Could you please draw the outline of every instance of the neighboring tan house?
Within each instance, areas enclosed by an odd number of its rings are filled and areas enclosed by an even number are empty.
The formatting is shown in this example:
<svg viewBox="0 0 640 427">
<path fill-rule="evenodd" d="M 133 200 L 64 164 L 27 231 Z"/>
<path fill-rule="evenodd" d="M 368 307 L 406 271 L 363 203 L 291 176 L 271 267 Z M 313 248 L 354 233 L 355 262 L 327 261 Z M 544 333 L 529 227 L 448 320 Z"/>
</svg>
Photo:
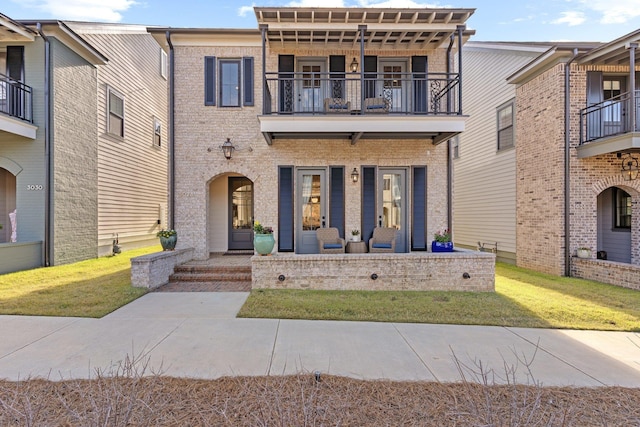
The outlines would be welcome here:
<svg viewBox="0 0 640 427">
<path fill-rule="evenodd" d="M 361 230 L 366 242 L 377 225 L 397 228 L 396 252 L 428 251 L 434 233 L 450 227 L 448 140 L 466 129 L 460 96 L 462 73 L 454 67 L 454 58 L 473 31 L 465 30 L 465 22 L 475 9 L 279 8 L 255 7 L 258 30 L 152 28 L 148 29 L 169 55 L 173 72 L 170 87 L 170 119 L 173 131 L 172 193 L 171 220 L 179 234 L 178 246 L 195 248 L 195 259 L 208 259 L 210 253 L 252 249 L 252 225 L 254 220 L 274 228 L 277 252 L 317 253 L 316 229 L 336 226 L 341 237 L 348 237 L 353 229 Z M 223 145 L 232 150 L 228 159 L 223 155 Z"/>
<path fill-rule="evenodd" d="M 15 21 L 0 14 L 0 225 L 0 273 L 28 268 L 68 263 L 111 253 L 115 238 L 126 248 L 156 243 L 155 234 L 165 219 L 167 192 L 167 102 L 166 56 L 143 26 L 52 21 Z"/>
</svg>

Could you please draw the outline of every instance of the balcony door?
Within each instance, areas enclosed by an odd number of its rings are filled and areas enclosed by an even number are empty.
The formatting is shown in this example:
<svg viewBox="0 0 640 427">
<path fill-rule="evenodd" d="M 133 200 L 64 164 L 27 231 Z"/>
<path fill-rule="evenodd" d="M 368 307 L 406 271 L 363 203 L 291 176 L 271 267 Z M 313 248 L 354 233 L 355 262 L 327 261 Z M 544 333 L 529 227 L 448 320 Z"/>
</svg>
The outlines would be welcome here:
<svg viewBox="0 0 640 427">
<path fill-rule="evenodd" d="M 297 112 L 321 112 L 323 109 L 324 96 L 326 83 L 326 66 L 325 61 L 321 60 L 298 60 L 297 89 Z"/>
<path fill-rule="evenodd" d="M 396 245 L 396 252 L 407 252 L 407 235 L 408 213 L 406 183 L 406 170 L 402 169 L 383 169 L 381 168 L 378 173 L 378 201 L 377 205 L 378 217 L 378 226 L 395 228 L 397 230 Z"/>
<path fill-rule="evenodd" d="M 296 253 L 318 253 L 316 229 L 327 226 L 326 217 L 326 169 L 300 169 L 297 171 L 296 206 Z"/>
<path fill-rule="evenodd" d="M 380 60 L 380 68 L 382 72 L 382 95 L 390 107 L 390 112 L 404 112 L 409 111 L 408 106 L 409 98 L 408 93 L 409 87 L 409 80 L 406 74 L 407 70 L 407 65 L 405 61 L 398 61 Z"/>
</svg>

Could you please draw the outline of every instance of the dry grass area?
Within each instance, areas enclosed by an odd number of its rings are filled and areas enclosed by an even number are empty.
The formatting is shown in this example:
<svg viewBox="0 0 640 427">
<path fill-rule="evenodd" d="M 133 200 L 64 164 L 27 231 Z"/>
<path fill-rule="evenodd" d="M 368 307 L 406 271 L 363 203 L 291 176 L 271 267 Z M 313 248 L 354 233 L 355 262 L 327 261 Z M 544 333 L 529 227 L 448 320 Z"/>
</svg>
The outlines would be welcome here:
<svg viewBox="0 0 640 427">
<path fill-rule="evenodd" d="M 599 388 L 545 388 L 537 386 L 505 385 L 491 385 L 465 381 L 451 384 L 416 382 L 368 381 L 324 375 L 317 381 L 315 375 L 310 373 L 280 377 L 231 377 L 214 380 L 181 379 L 161 376 L 107 377 L 99 376 L 93 380 L 75 380 L 61 381 L 31 380 L 20 382 L 0 382 L 0 425 L 7 426 L 313 426 L 589 426 L 640 426 L 640 390 L 615 387 Z"/>
</svg>

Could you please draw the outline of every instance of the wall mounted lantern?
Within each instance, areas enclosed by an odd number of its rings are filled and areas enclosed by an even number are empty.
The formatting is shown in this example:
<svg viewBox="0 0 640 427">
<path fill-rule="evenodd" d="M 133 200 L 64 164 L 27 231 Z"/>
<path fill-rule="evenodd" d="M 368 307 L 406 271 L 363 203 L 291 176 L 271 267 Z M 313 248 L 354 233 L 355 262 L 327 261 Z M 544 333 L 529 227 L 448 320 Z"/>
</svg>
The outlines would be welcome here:
<svg viewBox="0 0 640 427">
<path fill-rule="evenodd" d="M 353 60 L 350 65 L 349 68 L 352 73 L 356 73 L 358 69 L 358 62 L 354 56 Z"/>
<path fill-rule="evenodd" d="M 221 150 L 224 156 L 227 160 L 230 160 L 234 151 L 241 151 L 245 149 L 235 146 L 230 140 L 230 138 L 226 138 L 225 142 L 216 149 Z M 206 151 L 211 152 L 217 148 L 209 147 Z M 251 152 L 254 150 L 250 146 L 246 149 Z"/>
<path fill-rule="evenodd" d="M 353 183 L 357 183 L 359 179 L 359 174 L 357 170 L 357 168 L 354 168 L 351 174 L 351 179 Z"/>
<path fill-rule="evenodd" d="M 623 154 L 621 165 L 621 172 L 623 177 L 625 181 L 629 181 L 636 180 L 638 176 L 639 167 L 638 158 L 634 157 L 629 153 Z"/>
</svg>

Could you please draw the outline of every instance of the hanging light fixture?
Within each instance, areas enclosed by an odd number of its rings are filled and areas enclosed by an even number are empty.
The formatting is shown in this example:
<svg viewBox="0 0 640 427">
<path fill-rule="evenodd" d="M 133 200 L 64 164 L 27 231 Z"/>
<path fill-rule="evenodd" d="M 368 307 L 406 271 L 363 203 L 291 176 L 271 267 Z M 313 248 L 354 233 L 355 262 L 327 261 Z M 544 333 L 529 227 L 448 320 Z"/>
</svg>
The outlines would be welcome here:
<svg viewBox="0 0 640 427">
<path fill-rule="evenodd" d="M 359 179 L 359 174 L 357 170 L 357 168 L 354 168 L 351 174 L 351 179 L 353 183 L 357 183 Z"/>
<path fill-rule="evenodd" d="M 227 138 L 226 140 L 220 147 L 224 155 L 224 156 L 227 160 L 231 159 L 233 151 L 235 150 L 235 146 L 231 143 L 230 138 Z"/>
<path fill-rule="evenodd" d="M 358 68 L 358 62 L 354 56 L 352 63 L 351 61 L 351 63 L 349 67 L 351 72 L 353 73 L 357 72 Z"/>
<path fill-rule="evenodd" d="M 621 166 L 621 172 L 623 177 L 625 181 L 629 181 L 636 180 L 638 176 L 639 167 L 638 158 L 633 157 L 629 152 L 622 157 Z"/>
</svg>

